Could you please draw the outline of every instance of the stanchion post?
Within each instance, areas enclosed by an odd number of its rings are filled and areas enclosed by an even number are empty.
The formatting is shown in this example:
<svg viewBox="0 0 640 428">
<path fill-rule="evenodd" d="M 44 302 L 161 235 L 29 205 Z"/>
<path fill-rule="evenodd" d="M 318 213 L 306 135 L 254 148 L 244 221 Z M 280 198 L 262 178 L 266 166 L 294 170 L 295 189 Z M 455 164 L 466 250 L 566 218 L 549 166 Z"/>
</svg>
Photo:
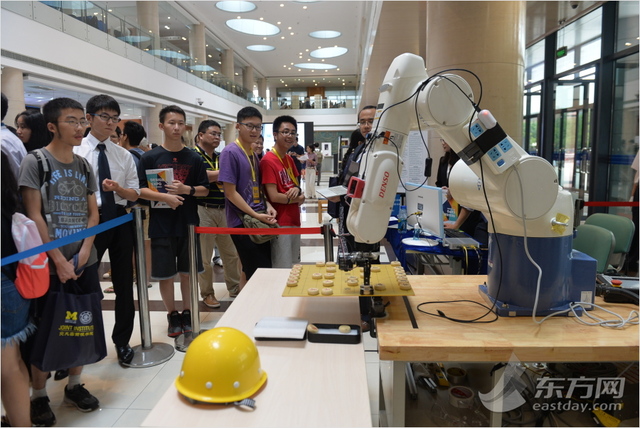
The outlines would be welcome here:
<svg viewBox="0 0 640 428">
<path fill-rule="evenodd" d="M 322 232 L 324 239 L 324 243 L 325 261 L 334 261 L 333 246 L 333 238 L 334 234 L 332 226 L 330 222 L 325 222 L 322 226 Z"/>
<path fill-rule="evenodd" d="M 144 241 L 143 210 L 139 207 L 133 208 L 133 215 L 135 231 L 136 253 L 136 261 L 137 285 L 139 309 L 139 315 L 142 345 L 133 347 L 134 352 L 134 356 L 131 362 L 123 365 L 136 368 L 151 367 L 166 362 L 174 355 L 175 351 L 174 347 L 168 344 L 162 343 L 152 343 L 152 337 L 151 333 L 147 277 L 146 264 L 146 253 Z"/>
<path fill-rule="evenodd" d="M 175 345 L 177 350 L 185 353 L 191 342 L 199 335 L 200 331 L 199 298 L 199 291 L 197 265 L 197 259 L 198 253 L 197 249 L 198 245 L 197 238 L 194 225 L 188 225 L 189 264 L 189 275 L 191 311 L 192 332 L 182 334 L 175 339 Z"/>
</svg>

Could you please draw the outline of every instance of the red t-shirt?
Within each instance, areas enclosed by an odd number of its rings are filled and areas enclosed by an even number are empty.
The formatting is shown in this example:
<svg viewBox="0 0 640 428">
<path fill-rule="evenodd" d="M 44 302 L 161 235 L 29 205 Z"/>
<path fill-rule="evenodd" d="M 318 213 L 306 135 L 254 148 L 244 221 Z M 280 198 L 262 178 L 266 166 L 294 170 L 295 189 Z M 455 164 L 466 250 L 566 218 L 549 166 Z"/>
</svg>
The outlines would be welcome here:
<svg viewBox="0 0 640 428">
<path fill-rule="evenodd" d="M 276 184 L 277 191 L 284 194 L 290 189 L 296 187 L 296 185 L 285 168 L 285 166 L 290 169 L 294 177 L 299 181 L 299 173 L 292 159 L 289 155 L 285 155 L 281 161 L 273 151 L 268 151 L 260 162 L 260 168 L 262 184 Z M 270 201 L 272 205 L 277 212 L 277 221 L 280 226 L 301 226 L 299 207 L 298 203 L 286 204 L 281 204 Z"/>
</svg>

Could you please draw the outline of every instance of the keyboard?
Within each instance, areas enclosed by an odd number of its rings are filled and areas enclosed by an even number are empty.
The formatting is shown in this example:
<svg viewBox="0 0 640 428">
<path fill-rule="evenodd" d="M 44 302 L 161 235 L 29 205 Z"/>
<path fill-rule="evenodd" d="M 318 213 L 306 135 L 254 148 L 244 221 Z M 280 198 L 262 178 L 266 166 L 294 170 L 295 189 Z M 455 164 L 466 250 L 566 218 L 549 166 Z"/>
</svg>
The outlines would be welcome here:
<svg viewBox="0 0 640 428">
<path fill-rule="evenodd" d="M 446 237 L 455 238 L 469 238 L 469 235 L 468 235 L 464 232 L 460 230 L 454 229 L 444 229 L 445 235 Z"/>
</svg>

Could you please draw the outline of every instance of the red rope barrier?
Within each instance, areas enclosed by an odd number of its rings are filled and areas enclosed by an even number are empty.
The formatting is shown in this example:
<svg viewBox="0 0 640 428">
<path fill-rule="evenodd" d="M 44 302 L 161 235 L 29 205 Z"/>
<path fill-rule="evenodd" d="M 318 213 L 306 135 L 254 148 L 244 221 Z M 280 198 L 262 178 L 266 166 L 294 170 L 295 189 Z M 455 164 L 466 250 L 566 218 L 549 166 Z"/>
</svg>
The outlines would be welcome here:
<svg viewBox="0 0 640 428">
<path fill-rule="evenodd" d="M 585 201 L 584 204 L 586 206 L 592 206 L 623 207 L 630 207 L 639 206 L 639 202 L 618 202 L 596 201 Z"/>
<path fill-rule="evenodd" d="M 232 228 L 210 227 L 195 227 L 195 233 L 223 234 L 238 235 L 285 235 L 308 234 L 321 234 L 323 230 L 319 227 L 295 228 Z"/>
</svg>

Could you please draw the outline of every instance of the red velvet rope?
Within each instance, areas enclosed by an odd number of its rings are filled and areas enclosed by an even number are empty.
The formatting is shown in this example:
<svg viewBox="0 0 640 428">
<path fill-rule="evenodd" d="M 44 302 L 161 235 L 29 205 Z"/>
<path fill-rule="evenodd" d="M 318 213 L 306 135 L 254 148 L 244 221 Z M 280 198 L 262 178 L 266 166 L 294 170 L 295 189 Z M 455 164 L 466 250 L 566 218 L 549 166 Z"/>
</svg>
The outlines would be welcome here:
<svg viewBox="0 0 640 428">
<path fill-rule="evenodd" d="M 639 202 L 617 202 L 595 201 L 585 201 L 584 204 L 586 206 L 605 206 L 612 207 L 616 206 L 621 207 L 630 207 L 639 206 Z"/>
<path fill-rule="evenodd" d="M 209 227 L 195 227 L 195 233 L 223 234 L 238 235 L 284 235 L 307 234 L 321 234 L 323 230 L 319 227 L 295 228 L 231 228 Z"/>
</svg>

